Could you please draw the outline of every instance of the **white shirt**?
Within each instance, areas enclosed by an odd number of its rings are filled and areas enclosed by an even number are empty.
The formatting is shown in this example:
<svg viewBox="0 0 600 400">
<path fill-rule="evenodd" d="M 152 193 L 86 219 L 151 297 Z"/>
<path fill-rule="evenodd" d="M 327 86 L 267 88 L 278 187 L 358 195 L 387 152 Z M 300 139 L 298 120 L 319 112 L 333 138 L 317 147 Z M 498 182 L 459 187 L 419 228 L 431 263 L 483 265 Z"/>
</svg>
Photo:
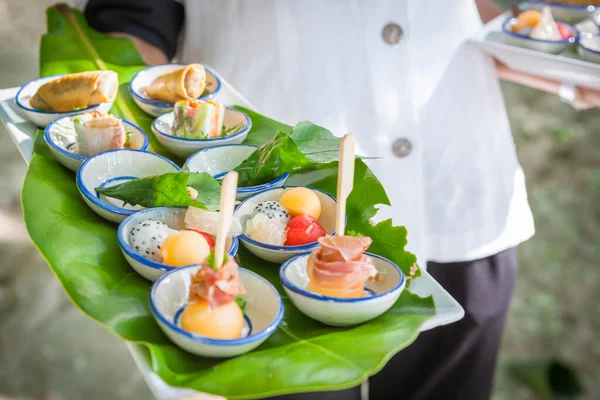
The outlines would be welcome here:
<svg viewBox="0 0 600 400">
<path fill-rule="evenodd" d="M 368 162 L 390 196 L 392 208 L 382 207 L 378 218 L 392 217 L 394 223 L 408 228 L 408 250 L 416 253 L 421 264 L 426 260 L 445 262 L 470 260 L 485 257 L 517 245 L 534 235 L 533 219 L 528 205 L 523 173 L 518 163 L 502 96 L 492 60 L 465 43 L 482 25 L 474 0 L 446 0 L 433 3 L 420 0 L 393 0 L 387 1 L 343 0 L 220 0 L 216 1 L 185 1 L 186 19 L 181 59 L 185 62 L 201 62 L 212 66 L 261 112 L 275 119 L 293 125 L 302 120 L 309 120 L 327 128 L 337 135 L 355 131 L 362 154 L 384 158 Z M 382 37 L 382 29 L 391 22 L 400 25 L 404 34 L 399 43 L 390 45 Z M 401 137 L 413 144 L 410 153 L 402 158 L 393 153 L 392 144 Z"/>
</svg>

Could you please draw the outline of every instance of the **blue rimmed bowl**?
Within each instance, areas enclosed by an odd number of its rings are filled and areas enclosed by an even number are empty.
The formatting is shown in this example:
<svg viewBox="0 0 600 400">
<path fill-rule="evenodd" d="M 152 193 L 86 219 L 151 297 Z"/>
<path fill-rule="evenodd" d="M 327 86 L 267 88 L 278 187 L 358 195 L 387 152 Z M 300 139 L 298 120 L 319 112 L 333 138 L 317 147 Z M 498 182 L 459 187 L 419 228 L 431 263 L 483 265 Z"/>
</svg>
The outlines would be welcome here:
<svg viewBox="0 0 600 400">
<path fill-rule="evenodd" d="M 112 107 L 113 102 L 107 102 L 81 109 L 70 111 L 56 112 L 58 111 L 46 111 L 37 109 L 31 106 L 30 101 L 37 91 L 41 86 L 66 74 L 62 74 L 36 79 L 22 86 L 15 97 L 16 104 L 21 108 L 28 119 L 39 127 L 44 128 L 51 122 L 59 118 L 67 116 L 74 116 L 87 111 L 98 111 L 104 114 Z"/>
<path fill-rule="evenodd" d="M 76 134 L 73 121 L 74 118 L 82 114 L 80 110 L 76 115 L 67 116 L 57 119 L 46 126 L 44 133 L 44 137 L 51 151 L 61 164 L 73 171 L 77 171 L 80 165 L 88 158 L 76 153 Z M 126 132 L 132 132 L 130 141 L 132 149 L 137 150 L 146 151 L 149 145 L 148 138 L 141 128 L 127 120 L 119 118 L 122 122 Z"/>
<path fill-rule="evenodd" d="M 186 160 L 185 165 L 193 172 L 205 172 L 217 179 L 224 177 L 227 172 L 234 169 L 249 157 L 259 147 L 255 145 L 241 144 L 226 144 L 203 149 L 193 154 Z M 283 186 L 290 173 L 285 173 L 280 177 L 270 182 L 260 185 L 248 187 L 238 187 L 237 192 L 237 200 L 241 201 L 248 197 L 266 190 Z"/>
<path fill-rule="evenodd" d="M 243 142 L 247 136 L 252 126 L 252 122 L 249 116 L 243 112 L 227 106 L 225 110 L 223 124 L 227 129 L 241 124 L 242 128 L 237 132 L 231 135 L 217 138 L 201 139 L 184 138 L 172 135 L 172 127 L 174 119 L 174 112 L 161 115 L 152 122 L 152 130 L 159 141 L 168 149 L 179 156 L 184 157 L 188 157 L 199 150 L 219 145 L 232 144 L 239 144 Z"/>
<path fill-rule="evenodd" d="M 100 195 L 95 188 L 111 186 L 139 178 L 180 171 L 179 167 L 174 163 L 166 158 L 157 154 L 138 150 L 122 149 L 103 152 L 87 159 L 77 171 L 76 182 L 78 189 L 87 205 L 100 216 L 110 221 L 119 223 L 132 214 L 139 211 L 142 207 L 129 205 L 124 206 L 122 201 Z"/>
<path fill-rule="evenodd" d="M 365 297 L 359 298 L 340 298 L 321 295 L 307 290 L 309 279 L 307 273 L 307 263 L 310 252 L 295 257 L 284 263 L 280 269 L 280 279 L 288 296 L 295 306 L 304 314 L 327 325 L 338 326 L 348 326 L 363 323 L 379 316 L 387 311 L 398 299 L 406 284 L 405 276 L 399 267 L 394 263 L 380 256 L 370 253 L 364 253 L 372 258 L 374 264 L 382 279 L 366 281 L 365 290 Z"/>
<path fill-rule="evenodd" d="M 239 238 L 243 246 L 256 256 L 267 261 L 280 264 L 289 259 L 295 256 L 315 249 L 318 245 L 317 241 L 303 245 L 289 246 L 278 246 L 260 242 L 242 233 Z M 244 232 L 245 230 L 246 222 L 252 215 L 254 208 L 260 203 L 266 201 L 278 201 L 284 192 L 293 187 L 289 187 L 269 189 L 247 198 L 236 208 L 235 215 L 239 219 Z M 321 203 L 321 214 L 318 221 L 329 236 L 334 234 L 337 202 L 335 198 L 326 192 L 313 188 L 309 188 L 317 195 Z"/>
<path fill-rule="evenodd" d="M 188 302 L 188 297 L 191 278 L 198 270 L 200 265 L 178 268 L 164 275 L 153 285 L 150 295 L 150 306 L 152 314 L 163 331 L 176 345 L 193 354 L 208 357 L 220 358 L 237 356 L 250 351 L 261 345 L 272 334 L 276 331 L 283 317 L 284 311 L 283 301 L 274 286 L 265 279 L 257 274 L 244 268 L 239 269 L 242 284 L 248 293 L 239 297 L 246 301 L 245 313 L 246 325 L 246 335 L 239 339 L 227 340 L 212 339 L 192 333 L 181 328 L 178 318 Z"/>
<path fill-rule="evenodd" d="M 158 77 L 189 64 L 162 64 L 148 67 L 137 73 L 131 81 L 129 87 L 133 98 L 136 103 L 142 110 L 151 115 L 156 117 L 162 114 L 173 111 L 174 103 L 155 100 L 148 97 L 146 93 L 146 88 Z M 208 67 L 204 66 L 206 73 L 206 87 L 204 93 L 197 99 L 202 100 L 206 100 L 214 98 L 219 92 L 221 88 L 221 82 L 217 74 Z"/>
<path fill-rule="evenodd" d="M 534 9 L 540 11 L 542 11 L 544 7 L 550 7 L 553 17 L 563 20 L 576 21 L 580 21 L 592 16 L 599 7 L 591 5 L 586 6 L 582 5 L 563 4 L 555 2 L 549 2 L 534 0 L 527 0 L 521 4 L 524 9 Z"/>
<path fill-rule="evenodd" d="M 117 235 L 118 243 L 124 256 L 133 269 L 148 280 L 155 281 L 163 275 L 168 272 L 178 268 L 166 265 L 146 258 L 131 247 L 129 240 L 129 231 L 140 222 L 149 220 L 153 220 L 162 222 L 168 225 L 171 229 L 180 230 L 186 229 L 184 222 L 187 207 L 157 207 L 134 213 L 121 222 L 118 228 Z M 239 244 L 237 237 L 227 238 L 226 246 L 228 253 L 232 257 L 236 255 Z"/>
<path fill-rule="evenodd" d="M 510 17 L 502 24 L 502 31 L 504 35 L 505 42 L 512 45 L 548 53 L 557 54 L 563 51 L 577 42 L 579 37 L 578 32 L 575 27 L 562 21 L 556 21 L 558 25 L 559 23 L 569 28 L 573 36 L 567 39 L 555 40 L 542 40 L 532 38 L 525 34 L 516 33 L 512 31 L 512 26 L 516 21 L 516 17 Z"/>
<path fill-rule="evenodd" d="M 600 35 L 596 34 L 583 37 L 584 36 L 580 37 L 578 45 L 578 50 L 579 54 L 584 60 L 596 63 L 600 63 Z"/>
</svg>

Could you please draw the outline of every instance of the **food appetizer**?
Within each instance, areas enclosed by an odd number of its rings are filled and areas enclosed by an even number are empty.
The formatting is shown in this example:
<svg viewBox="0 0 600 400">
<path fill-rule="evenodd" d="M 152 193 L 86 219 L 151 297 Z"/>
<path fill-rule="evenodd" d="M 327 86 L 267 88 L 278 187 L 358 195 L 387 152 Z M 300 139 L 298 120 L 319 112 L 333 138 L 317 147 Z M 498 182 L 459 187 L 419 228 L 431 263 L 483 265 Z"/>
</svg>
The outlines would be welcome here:
<svg viewBox="0 0 600 400">
<path fill-rule="evenodd" d="M 226 261 L 218 270 L 214 264 L 214 259 L 204 262 L 196 274 L 192 276 L 189 292 L 188 304 L 181 314 L 180 323 L 182 328 L 195 334 L 215 339 L 237 339 L 248 334 L 248 328 L 245 324 L 243 312 L 235 297 L 247 293 L 240 280 L 238 266 L 234 258 L 226 255 Z"/>
<path fill-rule="evenodd" d="M 151 309 L 163 331 L 178 345 L 196 354 L 215 357 L 237 355 L 251 350 L 261 344 L 277 327 L 283 317 L 283 304 L 276 290 L 263 278 L 249 271 L 240 269 L 232 256 L 225 254 L 225 241 L 229 234 L 234 218 L 235 196 L 238 174 L 231 171 L 224 179 L 221 188 L 216 225 L 215 247 L 209 258 L 200 265 L 176 269 L 157 281 L 154 285 L 150 297 Z M 250 303 L 251 314 L 245 316 L 236 296 L 247 295 Z M 181 304 L 182 289 L 187 292 L 187 301 Z M 192 220 L 205 217 L 196 214 Z M 240 304 L 245 304 L 246 299 L 239 299 Z M 207 218 L 212 219 L 214 214 Z"/>
<path fill-rule="evenodd" d="M 214 100 L 180 100 L 174 104 L 173 112 L 162 114 L 152 122 L 152 129 L 161 143 L 170 150 L 183 157 L 187 157 L 202 149 L 227 144 L 238 144 L 242 143 L 250 131 L 252 123 L 248 115 L 240 110 L 229 108 Z"/>
<path fill-rule="evenodd" d="M 63 165 L 75 172 L 84 160 L 97 154 L 107 151 L 121 149 L 146 150 L 148 146 L 148 138 L 140 128 L 128 121 L 109 114 L 103 114 L 98 111 L 79 113 L 74 116 L 66 116 L 55 120 L 46 127 L 44 134 L 45 139 L 53 153 Z"/>
<path fill-rule="evenodd" d="M 78 117 L 73 118 L 73 122 L 76 134 L 76 142 L 69 150 L 86 157 L 90 157 L 98 153 L 109 150 L 128 148 L 130 147 L 131 132 L 126 132 L 123 122 L 119 119 L 109 114 L 103 115 L 96 111 L 93 112 L 87 112 Z"/>
<path fill-rule="evenodd" d="M 555 41 L 568 39 L 574 36 L 574 33 L 568 25 L 556 22 L 549 7 L 544 7 L 542 12 L 535 10 L 530 10 L 520 13 L 515 21 L 510 25 L 510 29 L 515 33 L 522 35 L 526 35 L 533 39 Z"/>
<path fill-rule="evenodd" d="M 336 236 L 320 237 L 316 248 L 310 253 L 301 254 L 285 262 L 280 269 L 280 277 L 285 290 L 293 304 L 304 314 L 323 323 L 335 326 L 345 326 L 365 322 L 380 315 L 392 307 L 405 286 L 404 274 L 396 264 L 378 255 L 365 253 L 372 242 L 370 237 L 357 235 L 353 231 L 351 236 L 346 235 L 345 228 L 346 202 L 353 187 L 354 175 L 354 151 L 355 139 L 353 134 L 348 134 L 341 140 L 338 170 L 336 214 Z"/>
<path fill-rule="evenodd" d="M 144 277 L 153 281 L 168 271 L 185 266 L 204 263 L 214 249 L 216 237 L 219 212 L 209 211 L 195 207 L 157 207 L 138 212 L 124 220 L 118 228 L 118 242 L 125 257 L 131 266 Z M 232 227 L 228 234 L 226 246 L 228 254 L 233 257 L 237 253 L 238 243 L 236 236 L 241 233 L 241 226 L 235 218 L 232 222 Z"/>
<path fill-rule="evenodd" d="M 311 243 L 326 235 L 326 232 L 317 219 L 321 216 L 321 203 L 314 191 L 304 187 L 296 187 L 288 190 L 282 194 L 278 201 L 266 201 L 258 203 L 254 208 L 252 217 L 246 221 L 244 233 L 250 238 L 263 243 L 279 246 L 296 246 Z"/>
<path fill-rule="evenodd" d="M 216 232 L 215 227 L 219 212 L 213 212 L 194 207 L 188 207 L 184 222 L 186 229 L 173 229 L 164 222 L 151 219 L 141 220 L 130 227 L 128 234 L 129 244 L 137 253 L 150 260 L 174 267 L 179 267 L 194 264 L 201 264 L 205 262 L 214 246 L 214 236 Z M 233 229 L 239 231 L 239 223 L 234 220 Z"/>
<path fill-rule="evenodd" d="M 319 238 L 319 247 L 310 254 L 307 265 L 307 274 L 309 279 L 307 289 L 309 291 L 331 297 L 346 298 L 359 298 L 365 296 L 365 283 L 370 279 L 375 279 L 378 275 L 372 260 L 365 252 L 372 243 L 371 237 L 361 236 L 330 236 Z"/>
<path fill-rule="evenodd" d="M 40 110 L 61 112 L 82 109 L 105 102 L 111 102 L 115 99 L 118 89 L 118 74 L 113 71 L 90 71 L 78 73 L 68 74 L 52 80 L 42 85 L 33 96 L 30 101 L 31 106 Z"/>
<path fill-rule="evenodd" d="M 243 245 L 251 252 L 264 260 L 276 263 L 281 263 L 296 255 L 312 250 L 318 246 L 317 240 L 321 237 L 334 234 L 335 230 L 335 218 L 336 198 L 320 190 L 304 187 L 295 187 L 281 188 L 275 187 L 246 198 L 238 207 L 235 214 L 239 219 L 243 229 L 240 239 Z"/>
<path fill-rule="evenodd" d="M 154 79 L 146 89 L 146 95 L 151 99 L 173 103 L 183 99 L 196 99 L 200 97 L 206 88 L 206 73 L 204 67 L 200 64 L 189 64 L 178 68 L 167 73 L 161 75 Z"/>
<path fill-rule="evenodd" d="M 549 7 L 544 7 L 541 12 L 536 10 L 528 10 L 521 13 L 515 18 L 510 18 L 502 27 L 505 39 L 509 44 L 549 53 L 559 53 L 577 41 L 578 33 L 576 29 L 570 25 L 560 21 L 555 21 Z"/>
<path fill-rule="evenodd" d="M 172 128 L 172 133 L 174 136 L 194 139 L 202 139 L 222 137 L 226 136 L 240 130 L 243 126 L 239 125 L 229 130 L 224 129 L 223 123 L 225 111 L 225 106 L 215 101 L 209 100 L 205 101 L 189 100 L 182 100 L 175 103 L 174 110 L 174 118 Z"/>
</svg>

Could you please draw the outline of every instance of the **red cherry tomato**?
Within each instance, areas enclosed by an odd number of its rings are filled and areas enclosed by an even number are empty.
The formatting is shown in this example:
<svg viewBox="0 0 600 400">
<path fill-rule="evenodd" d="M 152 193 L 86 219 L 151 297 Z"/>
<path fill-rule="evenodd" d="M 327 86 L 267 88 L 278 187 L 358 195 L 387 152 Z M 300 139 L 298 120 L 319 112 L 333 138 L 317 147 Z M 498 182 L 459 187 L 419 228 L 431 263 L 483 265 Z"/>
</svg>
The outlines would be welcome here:
<svg viewBox="0 0 600 400">
<path fill-rule="evenodd" d="M 557 25 L 558 29 L 562 39 L 565 40 L 571 38 L 573 35 L 571 29 L 566 25 L 562 23 L 558 22 Z"/>
<path fill-rule="evenodd" d="M 212 249 L 213 249 L 215 245 L 214 240 L 211 235 L 208 234 L 208 233 L 196 230 L 190 229 L 191 230 L 203 236 L 207 242 L 211 250 Z"/>
<path fill-rule="evenodd" d="M 326 232 L 316 219 L 309 215 L 305 214 L 299 216 L 293 217 L 289 222 L 287 226 L 287 238 L 284 244 L 288 246 L 292 246 L 305 244 L 315 242 L 318 238 L 326 235 Z"/>
</svg>

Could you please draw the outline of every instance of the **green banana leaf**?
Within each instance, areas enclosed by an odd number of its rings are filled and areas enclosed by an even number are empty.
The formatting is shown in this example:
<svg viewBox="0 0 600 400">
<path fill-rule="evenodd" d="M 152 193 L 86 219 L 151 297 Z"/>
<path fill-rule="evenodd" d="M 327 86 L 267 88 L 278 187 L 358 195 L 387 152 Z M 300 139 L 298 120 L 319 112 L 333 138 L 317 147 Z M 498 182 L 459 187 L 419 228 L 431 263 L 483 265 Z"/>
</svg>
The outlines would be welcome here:
<svg viewBox="0 0 600 400">
<path fill-rule="evenodd" d="M 50 157 L 44 157 L 43 146 L 38 146 L 27 173 L 22 194 L 24 218 L 29 234 L 74 303 L 85 313 L 125 340 L 147 347 L 151 367 L 166 383 L 224 396 L 230 399 L 247 399 L 294 392 L 341 389 L 357 385 L 383 367 L 391 356 L 410 344 L 417 337 L 420 327 L 435 311 L 432 298 L 419 298 L 406 289 L 395 305 L 382 316 L 368 323 L 349 328 L 328 327 L 301 314 L 284 295 L 285 316 L 279 329 L 261 346 L 253 352 L 232 359 L 220 360 L 198 357 L 181 350 L 169 341 L 152 318 L 147 304 L 151 284 L 136 274 L 121 255 L 116 238 L 116 226 L 102 219 L 86 206 L 76 188 L 73 174 Z M 125 85 L 137 71 L 144 67 L 135 49 L 129 41 L 111 38 L 90 29 L 80 13 L 54 7 L 48 10 L 48 33 L 42 39 L 41 69 L 42 75 L 106 68 L 118 71 L 122 87 L 112 112 L 135 122 L 149 135 L 154 150 L 170 157 L 157 143 L 149 127 L 151 119 L 134 105 Z M 390 203 L 381 184 L 361 160 L 356 160 L 357 183 L 348 203 L 348 228 L 373 237 L 374 243 L 370 250 L 393 260 L 406 272 L 416 257 L 405 250 L 406 230 L 387 221 L 372 226 L 368 221 L 376 212 L 376 205 Z M 309 184 L 335 194 L 336 170 L 334 162 L 332 168 L 293 175 L 290 184 Z M 278 276 L 278 265 L 266 263 L 240 248 L 237 258 L 240 265 L 256 271 L 274 284 L 284 294 Z M 253 122 L 253 129 L 248 138 L 249 143 L 263 144 L 283 125 L 248 110 Z"/>
</svg>

